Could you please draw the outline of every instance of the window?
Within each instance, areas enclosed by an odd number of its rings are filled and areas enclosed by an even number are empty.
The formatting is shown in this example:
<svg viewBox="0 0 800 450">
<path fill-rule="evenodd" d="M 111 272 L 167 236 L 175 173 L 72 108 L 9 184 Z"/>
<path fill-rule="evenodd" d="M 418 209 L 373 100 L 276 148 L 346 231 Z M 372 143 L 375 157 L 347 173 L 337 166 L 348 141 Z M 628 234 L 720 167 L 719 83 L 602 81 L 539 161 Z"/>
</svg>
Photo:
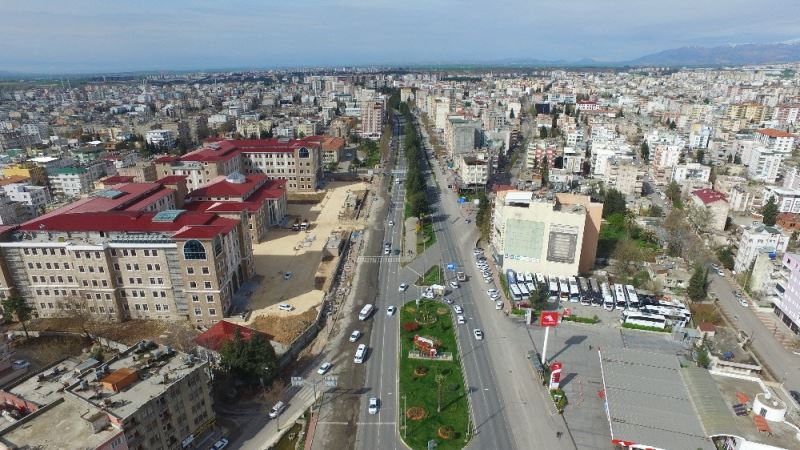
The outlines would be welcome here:
<svg viewBox="0 0 800 450">
<path fill-rule="evenodd" d="M 28 264 L 28 268 L 31 269 L 35 268 L 34 267 L 34 264 L 29 262 Z"/>
<path fill-rule="evenodd" d="M 150 256 L 150 251 L 146 249 L 145 251 L 144 249 L 144 256 Z"/>
<path fill-rule="evenodd" d="M 91 300 L 92 297 L 90 296 L 92 295 L 87 293 L 86 296 L 87 300 Z"/>
<path fill-rule="evenodd" d="M 84 287 L 88 287 L 89 283 L 88 284 L 88 280 L 82 280 L 83 285 Z"/>
<path fill-rule="evenodd" d="M 156 271 L 160 271 L 160 264 L 155 264 L 155 266 L 154 266 Z"/>
<path fill-rule="evenodd" d="M 75 290 L 71 290 L 70 293 L 72 296 L 76 296 L 77 295 L 77 291 Z"/>
<path fill-rule="evenodd" d="M 111 295 L 107 293 L 105 295 L 105 300 L 111 300 Z"/>
<path fill-rule="evenodd" d="M 216 314 L 216 310 L 213 308 L 212 308 L 207 311 L 209 311 L 209 315 L 211 316 L 215 316 Z"/>
<path fill-rule="evenodd" d="M 36 262 L 38 263 L 36 263 L 36 268 L 39 269 L 43 268 L 42 267 L 41 263 Z"/>
<path fill-rule="evenodd" d="M 195 294 L 193 294 L 192 297 L 192 301 L 195 302 L 199 302 L 199 295 Z"/>
<path fill-rule="evenodd" d="M 47 270 L 51 269 L 52 265 L 51 267 L 51 263 L 46 263 L 45 265 L 46 269 L 49 269 Z"/>
<path fill-rule="evenodd" d="M 135 304 L 134 307 L 135 310 L 140 311 L 141 309 L 141 305 L 139 304 Z"/>
<path fill-rule="evenodd" d="M 147 304 L 142 304 L 142 308 L 144 311 L 148 311 L 149 309 L 149 305 Z"/>
<path fill-rule="evenodd" d="M 95 270 L 94 266 L 88 266 L 87 268 L 90 273 L 94 273 L 95 271 Z"/>
<path fill-rule="evenodd" d="M 205 281 L 204 284 L 205 289 L 212 289 L 212 283 L 209 281 Z"/>
<path fill-rule="evenodd" d="M 110 251 L 112 256 L 116 257 L 117 255 L 116 249 L 111 249 Z"/>
<path fill-rule="evenodd" d="M 206 296 L 208 304 L 209 303 L 213 303 L 214 301 L 214 296 L 210 294 Z"/>
<path fill-rule="evenodd" d="M 206 274 L 205 275 L 209 274 L 209 268 L 207 267 L 202 267 L 202 274 Z"/>
<path fill-rule="evenodd" d="M 147 264 L 146 267 L 148 271 L 152 271 L 152 264 Z"/>
<path fill-rule="evenodd" d="M 162 309 L 160 304 L 156 304 L 155 307 L 156 311 L 161 311 Z"/>
<path fill-rule="evenodd" d="M 59 269 L 60 267 L 59 263 L 55 262 L 57 263 L 54 263 L 54 269 Z"/>
<path fill-rule="evenodd" d="M 195 308 L 194 311 L 194 315 L 199 316 L 202 314 L 201 309 L 199 308 Z"/>
<path fill-rule="evenodd" d="M 149 279 L 149 283 L 152 284 L 156 284 L 155 279 L 154 277 L 150 277 Z"/>
<path fill-rule="evenodd" d="M 165 304 L 163 305 L 162 306 L 164 311 L 169 311 L 169 305 Z"/>
<path fill-rule="evenodd" d="M 187 274 L 191 275 L 194 274 L 194 268 L 190 267 L 188 267 L 187 270 Z"/>
<path fill-rule="evenodd" d="M 158 256 L 158 250 L 151 250 L 151 255 L 155 257 Z"/>
<path fill-rule="evenodd" d="M 116 271 L 119 271 L 120 269 L 120 267 L 118 263 L 114 263 L 113 266 Z"/>
<path fill-rule="evenodd" d="M 104 273 L 104 268 L 103 266 L 99 266 L 98 268 L 98 272 L 103 273 Z"/>
<path fill-rule="evenodd" d="M 97 300 L 101 300 L 102 297 L 100 293 L 96 293 L 95 296 L 95 297 Z"/>
<path fill-rule="evenodd" d="M 108 283 L 107 280 L 102 280 L 101 283 L 103 287 L 108 287 Z"/>
<path fill-rule="evenodd" d="M 99 259 L 101 258 L 100 254 L 101 253 L 96 251 L 95 254 L 95 259 Z"/>
<path fill-rule="evenodd" d="M 184 245 L 184 258 L 187 260 L 206 260 L 206 252 L 204 247 L 202 243 L 196 240 L 189 240 Z"/>
<path fill-rule="evenodd" d="M 63 283 L 63 277 L 61 276 L 56 277 L 58 278 L 58 282 L 61 283 Z"/>
<path fill-rule="evenodd" d="M 193 281 L 192 280 L 189 284 L 190 288 L 195 289 L 197 288 L 197 283 Z"/>
<path fill-rule="evenodd" d="M 139 266 L 138 264 L 134 264 L 133 267 L 135 271 L 139 271 Z"/>
</svg>

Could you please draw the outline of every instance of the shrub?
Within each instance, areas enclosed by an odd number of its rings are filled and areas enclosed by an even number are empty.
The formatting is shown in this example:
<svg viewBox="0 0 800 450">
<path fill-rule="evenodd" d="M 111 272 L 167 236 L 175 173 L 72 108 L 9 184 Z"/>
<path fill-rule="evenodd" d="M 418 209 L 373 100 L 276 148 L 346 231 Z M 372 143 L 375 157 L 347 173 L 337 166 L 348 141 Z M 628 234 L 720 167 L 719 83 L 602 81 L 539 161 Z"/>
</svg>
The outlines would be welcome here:
<svg viewBox="0 0 800 450">
<path fill-rule="evenodd" d="M 404 322 L 402 326 L 404 330 L 408 332 L 412 332 L 416 331 L 420 329 L 420 325 L 414 322 Z"/>
<path fill-rule="evenodd" d="M 518 308 L 530 308 L 530 304 L 526 302 L 521 302 L 517 304 Z"/>
</svg>

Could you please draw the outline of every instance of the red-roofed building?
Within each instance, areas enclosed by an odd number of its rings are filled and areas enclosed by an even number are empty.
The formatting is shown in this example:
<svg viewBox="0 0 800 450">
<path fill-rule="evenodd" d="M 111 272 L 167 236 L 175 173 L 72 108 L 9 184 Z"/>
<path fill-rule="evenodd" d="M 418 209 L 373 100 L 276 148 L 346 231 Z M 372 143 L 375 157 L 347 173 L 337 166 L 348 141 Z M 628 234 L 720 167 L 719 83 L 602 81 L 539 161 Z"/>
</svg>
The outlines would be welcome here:
<svg viewBox="0 0 800 450">
<path fill-rule="evenodd" d="M 233 296 L 244 282 L 252 276 L 252 247 L 242 220 L 220 216 L 214 212 L 177 210 L 163 207 L 165 199 L 174 197 L 175 191 L 157 183 L 131 183 L 115 186 L 94 197 L 80 201 L 22 224 L 0 235 L 0 251 L 8 268 L 0 271 L 0 285 L 9 289 L 0 291 L 0 296 L 14 289 L 26 298 L 38 317 L 68 317 L 70 309 L 83 308 L 98 320 L 114 321 L 129 319 L 187 320 L 193 323 L 211 325 L 228 314 Z"/>
<path fill-rule="evenodd" d="M 771 128 L 766 128 L 757 130 L 756 135 L 759 141 L 766 145 L 770 149 L 780 153 L 790 154 L 793 150 L 794 146 L 795 138 L 793 134 L 783 131 Z"/>
<path fill-rule="evenodd" d="M 324 136 L 312 136 L 306 139 L 318 141 L 321 145 L 322 155 L 322 161 L 324 165 L 329 166 L 327 165 L 338 163 L 341 157 L 341 152 L 343 151 L 346 144 L 346 140 L 340 137 Z"/>
<path fill-rule="evenodd" d="M 193 210 L 213 212 L 222 216 L 246 221 L 246 227 L 250 232 L 250 238 L 254 244 L 264 241 L 268 230 L 281 224 L 284 220 L 287 213 L 286 180 L 269 180 L 265 175 L 249 175 L 245 176 L 235 172 L 227 177 L 220 177 L 207 185 L 191 192 L 186 197 L 186 207 Z"/>
<path fill-rule="evenodd" d="M 109 176 L 98 181 L 104 186 L 111 186 L 123 183 L 131 183 L 135 180 L 133 176 L 125 176 L 115 175 L 113 176 Z"/>
<path fill-rule="evenodd" d="M 237 172 L 249 175 L 253 174 L 266 175 L 269 179 L 286 180 L 286 190 L 305 192 L 317 190 L 322 180 L 322 142 L 317 136 L 307 138 L 288 140 L 280 139 L 206 140 L 203 147 L 180 157 L 170 156 L 159 157 L 155 160 L 158 177 L 165 177 L 177 175 L 186 176 L 187 186 L 191 191 L 201 187 L 222 176 L 226 176 Z"/>
<path fill-rule="evenodd" d="M 692 191 L 690 198 L 695 206 L 709 210 L 709 219 L 707 224 L 695 224 L 705 228 L 701 231 L 712 232 L 716 231 L 720 232 L 724 230 L 728 215 L 729 209 L 729 204 L 725 195 L 712 189 L 700 189 Z"/>
</svg>

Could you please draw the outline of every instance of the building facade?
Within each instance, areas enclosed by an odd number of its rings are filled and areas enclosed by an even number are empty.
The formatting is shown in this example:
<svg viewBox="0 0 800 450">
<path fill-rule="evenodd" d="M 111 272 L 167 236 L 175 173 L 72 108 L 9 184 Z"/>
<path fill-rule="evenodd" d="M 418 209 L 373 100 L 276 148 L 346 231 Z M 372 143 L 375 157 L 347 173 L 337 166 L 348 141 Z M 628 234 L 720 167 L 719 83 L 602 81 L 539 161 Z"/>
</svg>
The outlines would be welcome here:
<svg viewBox="0 0 800 450">
<path fill-rule="evenodd" d="M 794 253 L 785 253 L 782 259 L 782 266 L 776 283 L 773 301 L 773 309 L 775 313 L 795 334 L 800 335 L 800 254 Z"/>
<path fill-rule="evenodd" d="M 766 248 L 775 253 L 781 253 L 785 252 L 788 245 L 789 235 L 774 227 L 760 225 L 756 226 L 745 227 L 740 240 L 738 250 L 735 257 L 734 271 L 739 272 L 743 272 L 749 270 L 757 255 L 760 250 Z"/>
</svg>

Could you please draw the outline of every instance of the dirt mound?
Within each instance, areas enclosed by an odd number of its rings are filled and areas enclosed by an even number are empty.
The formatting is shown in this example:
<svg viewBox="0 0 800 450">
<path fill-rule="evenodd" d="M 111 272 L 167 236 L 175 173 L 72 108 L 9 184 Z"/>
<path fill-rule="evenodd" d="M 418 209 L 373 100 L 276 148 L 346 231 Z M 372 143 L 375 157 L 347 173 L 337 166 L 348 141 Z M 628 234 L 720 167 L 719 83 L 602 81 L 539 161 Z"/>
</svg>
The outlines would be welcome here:
<svg viewBox="0 0 800 450">
<path fill-rule="evenodd" d="M 301 314 L 288 316 L 266 315 L 257 316 L 250 326 L 253 328 L 273 336 L 272 340 L 284 344 L 289 344 L 311 325 L 317 317 L 318 309 L 315 307 Z"/>
</svg>

